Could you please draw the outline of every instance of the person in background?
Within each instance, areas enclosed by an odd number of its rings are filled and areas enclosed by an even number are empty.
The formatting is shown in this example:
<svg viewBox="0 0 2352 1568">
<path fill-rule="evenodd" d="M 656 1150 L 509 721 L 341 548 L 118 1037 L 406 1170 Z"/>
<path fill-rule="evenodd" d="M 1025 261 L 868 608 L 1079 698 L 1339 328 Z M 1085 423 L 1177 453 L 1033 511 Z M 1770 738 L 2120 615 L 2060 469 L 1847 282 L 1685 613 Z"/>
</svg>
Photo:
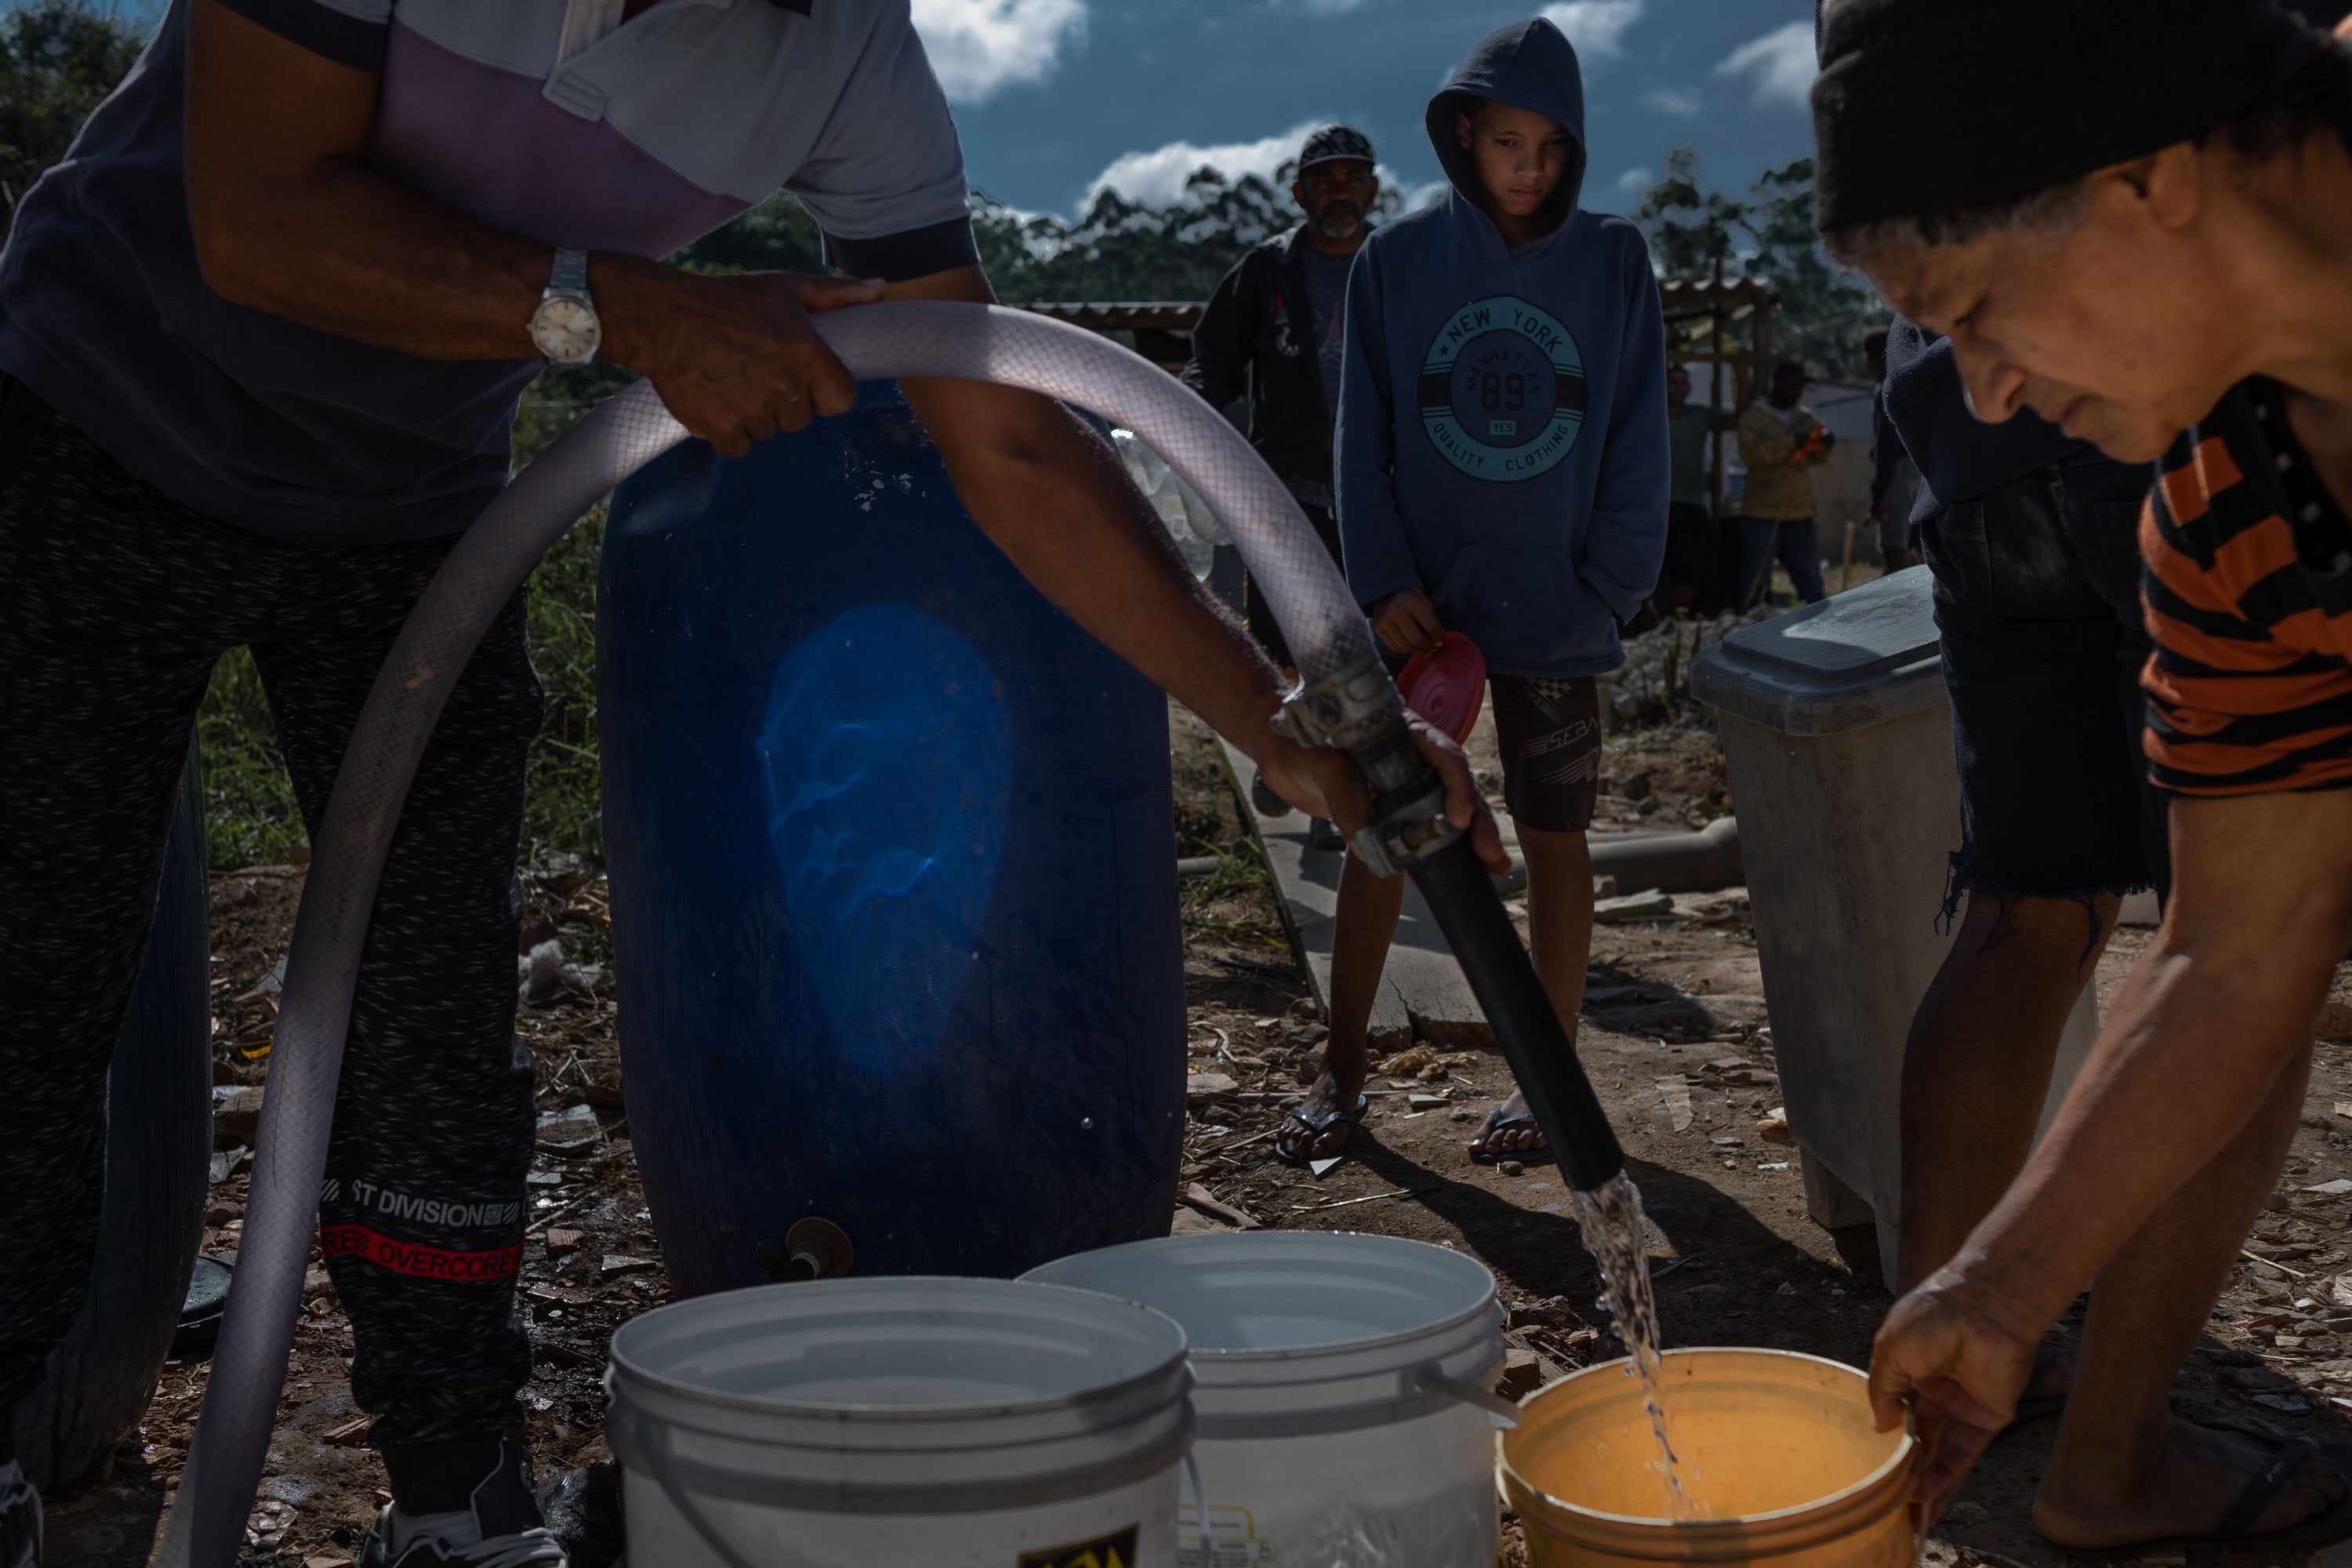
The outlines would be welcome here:
<svg viewBox="0 0 2352 1568">
<path fill-rule="evenodd" d="M 1890 575 L 1915 563 L 1909 542 L 1912 512 L 1921 478 L 1920 471 L 1905 448 L 1900 435 L 1888 417 L 1885 402 L 1887 330 L 1878 328 L 1865 336 L 1864 359 L 1873 384 L 1873 440 L 1869 520 L 1877 527 L 1883 574 Z"/>
<path fill-rule="evenodd" d="M 2149 658 L 2142 744 L 2153 779 L 2169 796 L 2171 898 L 2050 1131 L 1983 1218 L 1890 1311 L 1874 1344 L 1871 1394 L 1882 1431 L 1912 1417 L 1927 1451 L 1916 1491 L 1924 1523 L 1934 1523 L 2035 1378 L 2036 1342 L 2088 1283 L 2091 1295 L 2062 1427 L 2034 1498 L 2036 1528 L 2076 1554 L 2153 1558 L 2161 1552 L 2306 1547 L 2352 1535 L 2352 1448 L 2326 1431 L 2191 1420 L 2173 1410 L 2174 1380 L 2275 1188 L 2304 1111 L 2315 1025 L 2352 933 L 2352 50 L 2261 0 L 2093 0 L 2032 7 L 2031 47 L 2021 47 L 2015 7 L 1929 0 L 1848 0 L 1830 7 L 1813 106 L 1823 240 L 1909 319 L 1942 334 L 1974 414 L 2003 429 L 2027 408 L 2122 463 L 2158 465 L 2138 531 Z"/>
<path fill-rule="evenodd" d="M 1670 366 L 1666 384 L 1671 483 L 1667 542 L 1660 588 L 1667 612 L 1712 616 L 1727 605 L 1729 591 L 1718 521 L 1714 515 L 1709 450 L 1715 434 L 1737 430 L 1738 419 L 1732 411 L 1689 403 L 1693 381 L 1685 365 Z"/>
<path fill-rule="evenodd" d="M 1751 405 L 1740 417 L 1738 428 L 1741 458 L 1747 470 L 1745 497 L 1738 525 L 1741 545 L 1737 605 L 1745 610 L 1767 599 L 1774 563 L 1783 564 L 1800 598 L 1809 605 L 1825 597 L 1814 518 L 1814 491 L 1811 469 L 1827 462 L 1834 438 L 1801 398 L 1811 379 L 1801 364 L 1786 360 L 1773 369 L 1767 395 Z"/>
<path fill-rule="evenodd" d="M 1380 190 L 1371 142 L 1357 129 L 1334 123 L 1313 131 L 1302 146 L 1291 193 L 1306 221 L 1245 252 L 1219 283 L 1194 330 L 1192 356 L 1181 375 L 1185 384 L 1219 409 L 1247 394 L 1249 441 L 1288 487 L 1337 562 L 1340 553 L 1332 490 L 1332 433 L 1339 403 L 1348 272 L 1370 229 L 1369 216 Z M 1245 626 L 1290 680 L 1296 679 L 1296 663 L 1253 577 L 1244 577 Z M 1290 809 L 1260 776 L 1253 777 L 1252 802 L 1263 816 L 1279 816 Z M 1328 819 L 1311 821 L 1311 840 L 1318 848 L 1339 849 L 1345 845 Z"/>
<path fill-rule="evenodd" d="M 1602 733 L 1595 676 L 1622 664 L 1620 633 L 1654 589 L 1664 547 L 1669 489 L 1664 329 L 1656 284 L 1641 233 L 1627 221 L 1580 208 L 1585 159 L 1583 92 L 1575 50 L 1550 21 L 1510 23 L 1483 37 L 1428 107 L 1424 123 L 1451 187 L 1442 200 L 1373 234 L 1351 273 L 1339 443 L 1339 505 L 1349 584 L 1394 658 L 1436 651 L 1450 628 L 1465 634 L 1486 658 L 1507 806 L 1526 860 L 1534 963 L 1570 1039 L 1575 1035 L 1591 936 L 1592 886 L 1585 834 L 1597 797 Z M 1330 1033 L 1319 1077 L 1276 1145 L 1294 1163 L 1346 1150 L 1363 1110 L 1370 1016 L 1404 899 L 1402 879 L 1372 877 L 1352 859 L 1340 874 L 1331 976 Z M 1470 1153 L 1482 1162 L 1528 1154 L 1542 1139 L 1520 1094 L 1493 1109 Z"/>
<path fill-rule="evenodd" d="M 1889 411 L 1888 439 L 1920 455 L 1927 479 L 1919 534 L 1932 587 L 1960 792 L 1962 847 L 1954 856 L 1944 920 L 1959 915 L 1958 934 L 1912 1022 L 1902 1076 L 1899 1289 L 1909 1289 L 1948 1262 L 2024 1164 L 2040 1121 L 2062 1033 L 2113 931 L 2122 895 L 2169 887 L 2166 798 L 2150 779 L 2140 745 L 2146 709 L 2138 678 L 2151 650 L 2140 597 L 2139 516 L 2152 474 L 2148 465 L 2118 463 L 2030 413 L 1988 426 L 1969 410 L 1949 341 L 1899 317 L 1892 325 L 1882 406 Z M 2072 1368 L 2065 1354 L 2043 1348 L 2020 1408 L 2029 1416 L 2062 1409 Z"/>
</svg>

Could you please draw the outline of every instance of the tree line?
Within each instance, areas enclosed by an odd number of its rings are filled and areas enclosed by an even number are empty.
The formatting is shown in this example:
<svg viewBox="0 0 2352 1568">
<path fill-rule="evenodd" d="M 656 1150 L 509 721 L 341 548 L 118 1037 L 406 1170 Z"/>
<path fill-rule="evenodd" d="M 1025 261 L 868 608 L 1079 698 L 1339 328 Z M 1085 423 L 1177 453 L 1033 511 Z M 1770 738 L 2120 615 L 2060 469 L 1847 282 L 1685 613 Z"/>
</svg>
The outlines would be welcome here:
<svg viewBox="0 0 2352 1568">
<path fill-rule="evenodd" d="M 1020 212 L 975 191 L 972 217 L 982 260 L 1001 297 L 1008 300 L 1203 300 L 1242 250 L 1295 223 L 1287 164 L 1269 177 L 1200 169 L 1177 201 L 1157 207 L 1104 189 L 1076 219 Z M 1885 311 L 1868 287 L 1831 262 L 1813 237 L 1811 160 L 1766 171 L 1738 196 L 1706 184 L 1696 153 L 1686 143 L 1668 154 L 1664 177 L 1647 191 L 1632 216 L 1646 235 L 1662 279 L 1756 279 L 1781 295 L 1775 343 L 1818 375 L 1854 375 L 1863 336 Z M 0 217 L 9 218 L 38 174 L 63 155 L 79 123 L 136 60 L 147 24 L 87 0 L 31 0 L 0 17 Z M 671 258 L 712 271 L 824 269 L 817 227 L 793 199 L 778 195 Z M 561 425 L 566 406 L 605 389 L 606 376 L 572 377 L 547 400 Z M 1402 210 L 1393 190 L 1384 191 L 1371 216 L 1378 222 Z M 1696 348 L 1703 323 L 1678 328 L 1680 340 Z"/>
</svg>

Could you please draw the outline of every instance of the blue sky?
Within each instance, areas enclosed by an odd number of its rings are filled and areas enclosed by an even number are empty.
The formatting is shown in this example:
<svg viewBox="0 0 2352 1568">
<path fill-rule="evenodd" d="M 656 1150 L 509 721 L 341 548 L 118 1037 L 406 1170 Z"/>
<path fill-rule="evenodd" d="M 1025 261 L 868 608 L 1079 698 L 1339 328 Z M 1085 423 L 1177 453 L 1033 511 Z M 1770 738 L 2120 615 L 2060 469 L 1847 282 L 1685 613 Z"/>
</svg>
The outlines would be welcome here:
<svg viewBox="0 0 2352 1568">
<path fill-rule="evenodd" d="M 1418 195 L 1441 176 L 1421 125 L 1424 103 L 1472 43 L 1490 26 L 1529 14 L 1527 6 L 1461 0 L 913 0 L 916 17 L 955 105 L 973 184 L 1017 207 L 1072 215 L 1104 179 L 1139 198 L 1164 199 L 1203 161 L 1230 171 L 1271 169 L 1311 121 L 1341 118 L 1368 131 L 1393 183 Z M 1711 183 L 1738 192 L 1759 172 L 1811 152 L 1803 95 L 1811 77 L 1811 7 L 1807 0 L 1570 0 L 1541 8 L 1569 33 L 1585 64 L 1591 160 L 1585 205 L 1626 211 L 1676 142 L 1693 142 Z"/>
<path fill-rule="evenodd" d="M 1272 170 L 1310 123 L 1339 118 L 1370 132 L 1391 183 L 1420 198 L 1441 176 L 1421 125 L 1425 102 L 1472 43 L 1490 27 L 1528 14 L 1528 7 L 1484 0 L 912 0 L 914 14 L 955 107 L 973 183 L 1015 207 L 1075 215 L 1105 179 L 1139 199 L 1166 200 L 1203 161 L 1232 172 Z M 1566 0 L 1538 7 L 1566 30 L 1584 60 L 1591 158 L 1584 202 L 1599 210 L 1628 210 L 1676 142 L 1693 142 L 1710 182 L 1738 193 L 1760 171 L 1810 153 L 1803 94 L 1812 72 L 1810 0 Z M 99 0 L 126 13 L 160 12 L 160 0 Z"/>
</svg>

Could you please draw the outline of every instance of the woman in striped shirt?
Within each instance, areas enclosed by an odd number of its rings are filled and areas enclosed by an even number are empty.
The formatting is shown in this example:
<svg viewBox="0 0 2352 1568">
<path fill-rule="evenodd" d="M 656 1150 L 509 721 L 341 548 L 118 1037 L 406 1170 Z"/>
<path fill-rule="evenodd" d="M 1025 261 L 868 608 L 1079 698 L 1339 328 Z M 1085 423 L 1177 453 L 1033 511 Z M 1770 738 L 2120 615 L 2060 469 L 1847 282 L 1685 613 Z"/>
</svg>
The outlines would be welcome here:
<svg viewBox="0 0 2352 1568">
<path fill-rule="evenodd" d="M 1819 216 L 1827 241 L 1906 316 L 1950 335 L 1976 412 L 1996 423 L 2026 407 L 2124 461 L 2161 463 L 2142 532 L 2152 658 L 2146 747 L 2155 779 L 2170 794 L 2174 881 L 2165 927 L 2136 971 L 2057 1121 L 2019 1179 L 1951 1262 L 1895 1304 L 1877 1340 L 1872 1378 L 1883 1426 L 1911 1401 L 1929 1452 L 1920 1499 L 1931 1521 L 2014 1408 L 2040 1337 L 2087 1282 L 2096 1280 L 2064 1424 L 2035 1504 L 2042 1533 L 2074 1549 L 2305 1544 L 2352 1535 L 2351 1447 L 2200 1426 L 2171 1415 L 2166 1395 L 2277 1174 L 2300 1115 L 2314 1022 L 2352 937 L 2352 535 L 2339 498 L 2352 498 L 2352 54 L 2266 0 L 1843 0 L 1828 7 L 1815 105 Z"/>
</svg>

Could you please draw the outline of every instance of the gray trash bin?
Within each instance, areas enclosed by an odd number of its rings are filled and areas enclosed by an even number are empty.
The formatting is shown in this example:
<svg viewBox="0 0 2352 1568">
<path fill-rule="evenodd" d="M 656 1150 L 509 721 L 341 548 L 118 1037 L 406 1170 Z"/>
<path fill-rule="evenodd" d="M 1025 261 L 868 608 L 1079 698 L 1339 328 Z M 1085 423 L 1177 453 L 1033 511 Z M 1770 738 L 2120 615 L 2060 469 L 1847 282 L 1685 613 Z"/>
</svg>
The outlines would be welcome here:
<svg viewBox="0 0 2352 1568">
<path fill-rule="evenodd" d="M 1785 1106 L 1802 1154 L 1808 1205 L 1814 1220 L 1832 1228 L 1875 1219 L 1887 1279 L 1895 1276 L 1900 1195 L 1899 1101 L 1903 1053 L 1912 1017 L 1952 940 L 1937 920 L 1960 830 L 1958 783 L 1927 570 L 1916 567 L 1736 633 L 1693 661 L 1692 692 L 1717 710 L 1733 793 Z M 2095 988 L 2087 986 L 2063 1037 L 2045 1124 L 2097 1035 Z"/>
</svg>

